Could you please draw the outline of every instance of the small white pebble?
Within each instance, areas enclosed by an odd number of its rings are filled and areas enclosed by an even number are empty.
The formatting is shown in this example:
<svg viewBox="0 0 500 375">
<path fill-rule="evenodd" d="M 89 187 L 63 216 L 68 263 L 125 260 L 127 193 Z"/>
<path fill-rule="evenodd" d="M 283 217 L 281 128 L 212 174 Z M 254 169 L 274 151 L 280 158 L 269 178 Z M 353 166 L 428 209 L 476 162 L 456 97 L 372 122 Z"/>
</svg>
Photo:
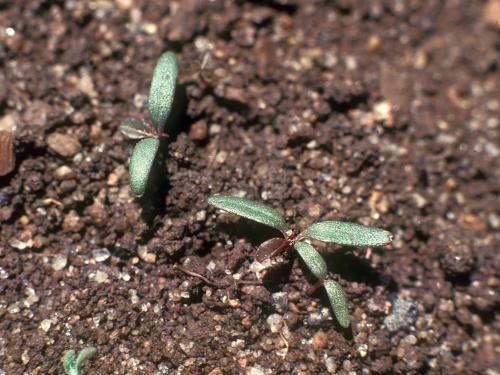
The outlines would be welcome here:
<svg viewBox="0 0 500 375">
<path fill-rule="evenodd" d="M 101 249 L 96 249 L 92 251 L 92 255 L 93 259 L 97 262 L 102 262 L 108 259 L 111 255 L 109 251 L 105 248 L 99 248 Z"/>
<path fill-rule="evenodd" d="M 98 271 L 90 273 L 88 278 L 98 283 L 103 283 L 107 281 L 108 281 L 108 276 L 105 272 L 98 270 Z"/>
<path fill-rule="evenodd" d="M 359 346 L 357 350 L 360 356 L 363 358 L 367 355 L 368 348 L 367 344 L 363 344 Z"/>
<path fill-rule="evenodd" d="M 15 29 L 11 27 L 7 27 L 5 30 L 5 34 L 9 37 L 13 37 L 16 33 Z"/>
<path fill-rule="evenodd" d="M 245 374 L 248 375 L 265 375 L 265 373 L 260 366 L 255 366 L 253 367 L 248 367 Z"/>
<path fill-rule="evenodd" d="M 59 271 L 65 268 L 67 264 L 67 261 L 68 259 L 66 254 L 58 254 L 53 257 L 51 265 L 53 270 L 55 271 Z"/>
<path fill-rule="evenodd" d="M 279 332 L 281 328 L 283 323 L 283 319 L 281 315 L 277 314 L 271 314 L 267 319 L 266 321 L 270 328 L 271 332 L 275 333 Z"/>
<path fill-rule="evenodd" d="M 48 332 L 50 330 L 52 323 L 53 322 L 49 319 L 45 319 L 41 321 L 40 325 L 40 329 L 44 331 L 44 332 Z"/>
</svg>

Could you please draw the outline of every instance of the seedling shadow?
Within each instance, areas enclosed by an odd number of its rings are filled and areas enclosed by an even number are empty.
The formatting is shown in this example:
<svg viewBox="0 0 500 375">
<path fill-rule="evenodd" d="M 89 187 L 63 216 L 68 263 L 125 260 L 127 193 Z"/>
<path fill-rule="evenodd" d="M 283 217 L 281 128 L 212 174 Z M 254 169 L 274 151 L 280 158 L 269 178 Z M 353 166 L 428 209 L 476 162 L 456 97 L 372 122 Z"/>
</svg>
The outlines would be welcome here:
<svg viewBox="0 0 500 375">
<path fill-rule="evenodd" d="M 322 255 L 326 262 L 330 272 L 340 275 L 342 278 L 351 282 L 359 282 L 369 285 L 373 287 L 388 284 L 383 281 L 388 279 L 388 276 L 381 273 L 370 265 L 369 261 L 352 253 L 352 248 L 347 247 L 343 247 L 332 251 L 322 252 Z"/>
<path fill-rule="evenodd" d="M 255 251 L 257 247 L 267 240 L 276 237 L 283 237 L 283 234 L 279 231 L 271 227 L 252 221 L 242 219 L 237 222 L 223 223 L 217 224 L 217 229 L 227 234 L 232 238 L 245 238 L 251 243 L 254 248 L 254 252 L 251 254 L 252 258 L 255 256 Z M 262 281 L 265 288 L 272 292 L 275 292 L 281 290 L 281 285 L 289 281 L 293 266 L 293 260 L 292 262 L 288 256 L 284 262 L 278 264 L 268 269 Z"/>
<path fill-rule="evenodd" d="M 275 237 L 283 237 L 280 231 L 268 226 L 248 220 L 243 219 L 236 222 L 217 223 L 217 230 L 220 230 L 233 238 L 245 238 L 255 247 L 259 246 L 260 244 L 269 239 Z"/>
</svg>

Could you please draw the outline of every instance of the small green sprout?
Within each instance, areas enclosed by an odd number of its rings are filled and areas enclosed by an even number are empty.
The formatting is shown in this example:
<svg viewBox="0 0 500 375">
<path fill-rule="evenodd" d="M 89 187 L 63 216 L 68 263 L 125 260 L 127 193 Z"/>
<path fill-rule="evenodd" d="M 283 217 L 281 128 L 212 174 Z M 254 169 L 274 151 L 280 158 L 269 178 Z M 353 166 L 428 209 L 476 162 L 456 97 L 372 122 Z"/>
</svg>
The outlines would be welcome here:
<svg viewBox="0 0 500 375">
<path fill-rule="evenodd" d="M 80 352 L 77 358 L 74 350 L 70 350 L 64 355 L 63 359 L 63 363 L 64 369 L 67 375 L 78 375 L 82 374 L 81 369 L 82 371 L 82 366 L 85 361 L 93 357 L 96 351 L 96 349 L 92 347 L 87 347 L 80 351 Z"/>
<path fill-rule="evenodd" d="M 287 232 L 284 218 L 276 211 L 260 203 L 237 197 L 216 195 L 208 198 L 208 203 L 215 207 L 274 228 L 281 232 L 284 236 L 269 239 L 256 248 L 255 258 L 259 263 L 282 252 L 295 250 L 313 275 L 319 280 L 309 288 L 308 292 L 313 293 L 320 285 L 324 287 L 336 318 L 341 327 L 346 328 L 350 325 L 350 319 L 345 297 L 343 290 L 340 284 L 332 280 L 325 280 L 328 272 L 326 263 L 323 258 L 315 248 L 304 240 L 313 239 L 348 246 L 381 246 L 389 244 L 392 240 L 392 234 L 385 230 L 352 223 L 335 221 L 326 221 L 313 224 L 304 231 L 296 235 L 291 231 Z"/>
<path fill-rule="evenodd" d="M 175 93 L 176 84 L 178 73 L 178 65 L 176 57 L 172 52 L 167 52 L 162 54 L 158 61 L 154 71 L 149 93 L 148 106 L 149 115 L 151 122 L 146 121 L 133 118 L 127 118 L 120 127 L 120 131 L 128 138 L 140 141 L 135 145 L 130 162 L 129 175 L 131 189 L 135 196 L 139 197 L 143 195 L 146 190 L 147 185 L 150 178 L 159 148 L 161 139 L 168 138 L 168 134 L 164 133 L 164 129 L 172 109 Z"/>
</svg>

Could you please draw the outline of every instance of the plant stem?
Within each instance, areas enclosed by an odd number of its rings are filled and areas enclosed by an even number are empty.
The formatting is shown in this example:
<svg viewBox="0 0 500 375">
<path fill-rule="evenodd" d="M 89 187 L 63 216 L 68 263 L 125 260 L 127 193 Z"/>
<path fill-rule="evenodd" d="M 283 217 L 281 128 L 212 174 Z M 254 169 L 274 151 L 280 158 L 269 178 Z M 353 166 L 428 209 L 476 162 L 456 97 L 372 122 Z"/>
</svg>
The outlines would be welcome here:
<svg viewBox="0 0 500 375">
<path fill-rule="evenodd" d="M 316 283 L 308 287 L 307 292 L 307 294 L 311 295 L 312 294 L 320 287 L 324 285 L 325 280 L 323 279 L 319 279 Z"/>
</svg>

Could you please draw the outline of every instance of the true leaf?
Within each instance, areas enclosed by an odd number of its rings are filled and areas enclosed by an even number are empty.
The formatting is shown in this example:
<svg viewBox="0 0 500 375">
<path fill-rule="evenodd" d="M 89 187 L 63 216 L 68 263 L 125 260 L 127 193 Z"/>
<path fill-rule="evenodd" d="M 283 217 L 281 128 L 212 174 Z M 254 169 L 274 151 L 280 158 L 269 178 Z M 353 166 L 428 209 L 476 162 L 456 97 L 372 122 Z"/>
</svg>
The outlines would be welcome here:
<svg viewBox="0 0 500 375">
<path fill-rule="evenodd" d="M 89 359 L 93 357 L 96 351 L 96 349 L 92 347 L 88 347 L 81 350 L 76 360 L 76 367 L 78 371 L 80 371 L 84 362 Z"/>
<path fill-rule="evenodd" d="M 159 132 L 162 132 L 171 111 L 174 98 L 177 77 L 178 75 L 178 64 L 175 54 L 171 52 L 167 52 L 162 54 L 158 61 L 154 71 L 149 93 L 148 104 L 148 108 L 151 120 L 154 125 Z"/>
<path fill-rule="evenodd" d="M 152 136 L 151 132 L 147 130 L 150 130 L 146 126 L 144 122 L 138 119 L 132 118 L 128 118 L 123 121 L 123 124 L 119 127 L 122 134 L 131 139 L 141 139 Z"/>
<path fill-rule="evenodd" d="M 386 230 L 365 226 L 358 224 L 345 222 L 331 221 L 325 221 L 310 225 L 303 234 L 304 236 L 326 242 L 330 242 L 342 245 L 353 246 L 380 246 L 388 244 L 392 241 L 392 234 Z"/>
<path fill-rule="evenodd" d="M 311 245 L 305 242 L 296 242 L 293 246 L 300 256 L 306 265 L 314 275 L 316 278 L 321 279 L 325 278 L 327 274 L 327 267 L 326 263 L 323 258 L 315 248 Z"/>
<path fill-rule="evenodd" d="M 144 194 L 151 172 L 159 146 L 160 142 L 158 139 L 151 138 L 147 138 L 140 141 L 135 145 L 130 162 L 129 171 L 130 186 L 134 195 L 139 197 Z"/>
<path fill-rule="evenodd" d="M 233 196 L 220 196 L 216 195 L 208 198 L 208 203 L 218 208 L 260 223 L 270 226 L 283 232 L 286 225 L 284 218 L 279 213 L 273 209 L 268 207 L 261 203 Z"/>
<path fill-rule="evenodd" d="M 324 284 L 325 289 L 333 311 L 336 318 L 339 323 L 343 328 L 347 328 L 350 324 L 350 318 L 344 293 L 342 288 L 340 284 L 335 281 L 331 280 L 327 280 Z"/>
</svg>

